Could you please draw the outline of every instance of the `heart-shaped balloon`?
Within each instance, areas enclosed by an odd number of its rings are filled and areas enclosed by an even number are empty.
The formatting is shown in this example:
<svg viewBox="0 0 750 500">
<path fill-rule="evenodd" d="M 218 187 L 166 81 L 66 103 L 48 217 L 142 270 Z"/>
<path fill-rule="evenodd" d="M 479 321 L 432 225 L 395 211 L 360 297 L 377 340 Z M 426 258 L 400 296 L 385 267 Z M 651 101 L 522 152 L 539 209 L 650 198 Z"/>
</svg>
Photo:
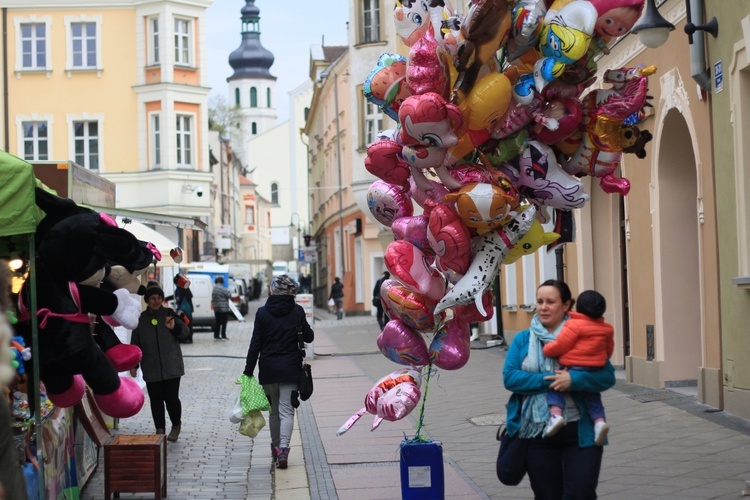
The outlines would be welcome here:
<svg viewBox="0 0 750 500">
<path fill-rule="evenodd" d="M 370 211 L 377 221 L 386 226 L 390 227 L 395 220 L 401 217 L 410 216 L 413 214 L 413 205 L 407 191 L 397 186 L 379 180 L 370 185 L 367 195 L 367 201 Z"/>
<path fill-rule="evenodd" d="M 430 363 L 425 341 L 421 334 L 412 330 L 406 323 L 399 319 L 393 319 L 387 323 L 377 339 L 377 345 L 381 352 L 390 360 L 398 364 L 409 366 L 424 366 Z"/>
<path fill-rule="evenodd" d="M 384 258 L 385 264 L 392 276 L 413 292 L 418 293 L 436 301 L 441 299 L 445 295 L 446 285 L 444 277 L 437 271 L 430 268 L 427 256 L 417 247 L 411 243 L 403 240 L 397 240 L 390 243 L 386 250 Z"/>
<path fill-rule="evenodd" d="M 387 314 L 392 319 L 399 318 L 408 326 L 414 330 L 421 331 L 433 331 L 436 319 L 433 314 L 433 312 L 436 302 L 429 299 L 419 294 L 414 293 L 402 285 L 400 285 L 394 280 L 389 279 L 384 281 L 381 287 L 381 299 Z M 442 320 L 444 313 L 439 316 L 438 320 Z"/>
<path fill-rule="evenodd" d="M 382 139 L 368 146 L 364 164 L 367 171 L 384 181 L 390 184 L 403 187 L 409 187 L 410 169 L 401 156 L 403 146 L 394 140 L 388 139 Z"/>
<path fill-rule="evenodd" d="M 448 322 L 435 336 L 429 348 L 429 352 L 430 358 L 433 364 L 442 369 L 449 370 L 455 370 L 461 368 L 468 362 L 470 354 L 470 325 L 454 319 Z"/>
<path fill-rule="evenodd" d="M 404 240 L 410 242 L 424 252 L 427 256 L 433 256 L 434 252 L 430 245 L 427 234 L 428 221 L 428 217 L 424 215 L 418 215 L 420 216 L 402 217 L 395 220 L 391 227 L 394 235 L 394 239 L 399 240 Z"/>
</svg>

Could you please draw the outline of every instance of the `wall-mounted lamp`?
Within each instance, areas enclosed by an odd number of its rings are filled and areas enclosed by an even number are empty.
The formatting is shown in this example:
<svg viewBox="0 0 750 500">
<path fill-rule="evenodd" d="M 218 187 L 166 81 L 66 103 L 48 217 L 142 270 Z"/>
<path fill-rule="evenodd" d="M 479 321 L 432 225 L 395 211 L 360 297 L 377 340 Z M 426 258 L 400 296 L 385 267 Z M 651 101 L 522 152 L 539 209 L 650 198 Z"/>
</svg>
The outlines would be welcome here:
<svg viewBox="0 0 750 500">
<path fill-rule="evenodd" d="M 693 37 L 696 31 L 705 31 L 714 37 L 718 37 L 718 23 L 715 17 L 706 23 L 702 25 L 704 0 L 685 0 L 686 10 L 686 24 L 684 29 L 689 38 L 691 66 L 691 75 L 695 81 L 703 90 L 707 91 L 711 89 L 711 79 L 705 60 L 705 45 L 703 37 Z M 647 0 L 645 12 L 640 23 L 631 29 L 631 33 L 637 33 L 641 42 L 647 47 L 656 48 L 665 43 L 669 35 L 669 31 L 674 30 L 674 26 L 660 15 L 655 0 Z"/>
<path fill-rule="evenodd" d="M 675 26 L 664 18 L 659 12 L 654 0 L 647 0 L 645 12 L 640 23 L 639 23 L 631 29 L 632 33 L 638 34 L 639 39 L 644 46 L 651 48 L 656 48 L 664 44 L 668 38 L 669 32 L 674 30 Z"/>
</svg>

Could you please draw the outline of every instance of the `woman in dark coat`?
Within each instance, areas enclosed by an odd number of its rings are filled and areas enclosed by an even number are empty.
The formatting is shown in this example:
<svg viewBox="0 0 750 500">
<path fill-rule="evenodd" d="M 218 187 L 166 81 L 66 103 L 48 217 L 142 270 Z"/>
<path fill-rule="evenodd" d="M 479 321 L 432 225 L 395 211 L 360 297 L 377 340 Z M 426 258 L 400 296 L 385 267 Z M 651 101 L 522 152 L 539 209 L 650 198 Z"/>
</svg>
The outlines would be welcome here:
<svg viewBox="0 0 750 500">
<path fill-rule="evenodd" d="M 294 409 L 299 405 L 298 394 L 298 382 L 301 371 L 302 359 L 298 331 L 301 330 L 304 342 L 311 343 L 314 339 L 314 333 L 307 321 L 304 309 L 295 303 L 295 291 L 299 285 L 286 275 L 275 277 L 270 286 L 270 295 L 265 305 L 258 310 L 255 317 L 253 333 L 247 356 L 244 374 L 249 377 L 253 376 L 257 363 L 259 367 L 258 381 L 262 385 L 271 405 L 269 420 L 272 454 L 278 468 L 287 468 L 290 441 L 293 430 Z"/>
<path fill-rule="evenodd" d="M 177 441 L 181 426 L 181 402 L 179 398 L 180 381 L 185 372 L 183 358 L 179 342 L 189 336 L 189 329 L 172 309 L 163 307 L 164 293 L 157 282 L 149 280 L 144 297 L 149 307 L 141 313 L 138 325 L 132 332 L 131 343 L 141 348 L 143 356 L 140 364 L 150 400 L 151 410 L 157 434 L 164 434 L 166 425 L 165 414 L 165 405 L 172 425 L 168 438 L 172 442 Z M 131 375 L 136 377 L 137 369 L 131 369 Z"/>
</svg>

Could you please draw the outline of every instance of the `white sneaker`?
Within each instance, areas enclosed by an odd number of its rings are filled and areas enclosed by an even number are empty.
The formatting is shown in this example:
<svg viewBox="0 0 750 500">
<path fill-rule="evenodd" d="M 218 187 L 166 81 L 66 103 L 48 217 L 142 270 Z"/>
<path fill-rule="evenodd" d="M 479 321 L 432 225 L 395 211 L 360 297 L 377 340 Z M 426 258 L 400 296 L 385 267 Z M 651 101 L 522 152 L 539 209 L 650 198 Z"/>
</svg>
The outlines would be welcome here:
<svg viewBox="0 0 750 500">
<path fill-rule="evenodd" d="M 604 421 L 600 421 L 595 424 L 594 430 L 595 434 L 595 446 L 603 446 L 606 442 L 609 429 L 608 424 Z"/>
<path fill-rule="evenodd" d="M 552 415 L 544 431 L 544 437 L 550 437 L 556 434 L 565 424 L 563 417 L 558 415 Z"/>
</svg>

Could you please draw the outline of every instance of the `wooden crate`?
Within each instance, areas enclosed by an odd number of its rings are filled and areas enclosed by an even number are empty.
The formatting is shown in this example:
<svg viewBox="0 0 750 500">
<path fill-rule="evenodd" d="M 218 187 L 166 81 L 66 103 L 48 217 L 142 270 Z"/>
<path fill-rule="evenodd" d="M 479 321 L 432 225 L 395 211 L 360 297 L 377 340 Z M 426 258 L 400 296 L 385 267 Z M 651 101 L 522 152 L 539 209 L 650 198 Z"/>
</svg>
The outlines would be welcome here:
<svg viewBox="0 0 750 500">
<path fill-rule="evenodd" d="M 120 492 L 134 493 L 139 492 L 153 492 L 157 500 L 167 496 L 167 485 L 166 476 L 167 454 L 165 435 L 119 435 L 104 444 L 105 486 L 105 499 L 110 500 L 112 493 L 117 498 Z"/>
</svg>

